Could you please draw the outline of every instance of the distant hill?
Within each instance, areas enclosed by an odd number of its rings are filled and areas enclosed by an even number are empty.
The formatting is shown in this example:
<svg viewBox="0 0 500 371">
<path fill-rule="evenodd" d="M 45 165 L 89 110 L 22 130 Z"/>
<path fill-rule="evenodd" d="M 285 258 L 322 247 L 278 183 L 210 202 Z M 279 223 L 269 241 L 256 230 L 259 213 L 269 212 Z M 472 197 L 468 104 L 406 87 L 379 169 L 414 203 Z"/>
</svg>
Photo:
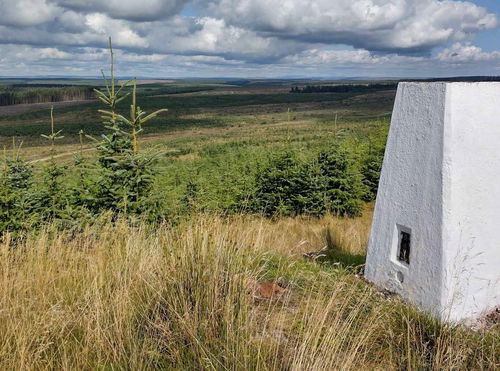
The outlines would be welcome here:
<svg viewBox="0 0 500 371">
<path fill-rule="evenodd" d="M 500 82 L 500 76 L 461 76 L 457 77 L 443 77 L 439 78 L 417 79 L 401 79 L 400 81 L 423 82 L 491 82 L 489 81 L 496 82 Z"/>
</svg>

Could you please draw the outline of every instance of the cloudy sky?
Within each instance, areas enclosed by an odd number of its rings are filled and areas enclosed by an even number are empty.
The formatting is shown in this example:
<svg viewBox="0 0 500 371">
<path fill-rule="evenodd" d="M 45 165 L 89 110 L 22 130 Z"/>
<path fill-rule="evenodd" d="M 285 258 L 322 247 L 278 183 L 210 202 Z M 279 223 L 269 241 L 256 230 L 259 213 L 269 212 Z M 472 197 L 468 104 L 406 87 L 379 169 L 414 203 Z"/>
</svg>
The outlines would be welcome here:
<svg viewBox="0 0 500 371">
<path fill-rule="evenodd" d="M 106 63 L 107 53 L 106 49 L 107 37 L 111 35 L 116 50 L 119 74 L 123 76 L 158 77 L 316 77 L 331 78 L 353 76 L 382 77 L 418 77 L 464 75 L 500 75 L 500 0 L 471 0 L 465 1 L 443 0 L 0 0 L 0 76 L 96 76 Z"/>
</svg>

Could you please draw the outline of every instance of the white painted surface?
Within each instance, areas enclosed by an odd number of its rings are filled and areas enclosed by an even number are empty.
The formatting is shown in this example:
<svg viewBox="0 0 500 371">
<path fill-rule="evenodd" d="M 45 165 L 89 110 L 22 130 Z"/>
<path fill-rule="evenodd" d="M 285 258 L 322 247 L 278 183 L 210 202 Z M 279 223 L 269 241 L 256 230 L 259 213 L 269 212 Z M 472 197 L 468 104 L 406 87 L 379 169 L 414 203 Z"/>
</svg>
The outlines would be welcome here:
<svg viewBox="0 0 500 371">
<path fill-rule="evenodd" d="M 366 265 L 366 279 L 399 295 L 441 319 L 454 321 L 473 319 L 500 304 L 500 237 L 500 189 L 500 83 L 400 83 L 398 90 L 378 193 Z M 411 249 L 409 266 L 397 259 L 400 229 L 411 232 Z"/>
</svg>

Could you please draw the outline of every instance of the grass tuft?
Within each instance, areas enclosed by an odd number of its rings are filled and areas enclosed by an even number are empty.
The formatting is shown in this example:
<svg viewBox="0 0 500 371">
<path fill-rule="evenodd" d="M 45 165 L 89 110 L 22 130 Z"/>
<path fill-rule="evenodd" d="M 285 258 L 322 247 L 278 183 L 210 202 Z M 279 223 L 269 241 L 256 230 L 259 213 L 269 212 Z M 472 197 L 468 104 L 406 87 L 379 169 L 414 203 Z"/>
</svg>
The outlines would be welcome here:
<svg viewBox="0 0 500 371">
<path fill-rule="evenodd" d="M 49 227 L 14 242 L 5 237 L 0 248 L 0 369 L 190 369 L 243 370 L 409 369 L 495 369 L 500 361 L 498 328 L 480 332 L 440 324 L 394 298 L 384 298 L 348 270 L 302 259 L 303 252 L 319 250 L 328 243 L 327 234 L 334 243 L 335 249 L 346 254 L 362 254 L 369 228 L 354 229 L 363 219 L 345 220 L 328 217 L 320 220 L 283 219 L 276 222 L 254 217 L 216 218 L 195 215 L 192 220 L 173 227 L 131 226 L 125 222 L 110 223 L 104 219 L 78 233 L 61 232 Z M 250 282 L 276 282 L 287 289 L 283 294 L 269 300 L 256 300 L 251 293 Z M 346 236 L 357 231 L 348 242 Z"/>
</svg>

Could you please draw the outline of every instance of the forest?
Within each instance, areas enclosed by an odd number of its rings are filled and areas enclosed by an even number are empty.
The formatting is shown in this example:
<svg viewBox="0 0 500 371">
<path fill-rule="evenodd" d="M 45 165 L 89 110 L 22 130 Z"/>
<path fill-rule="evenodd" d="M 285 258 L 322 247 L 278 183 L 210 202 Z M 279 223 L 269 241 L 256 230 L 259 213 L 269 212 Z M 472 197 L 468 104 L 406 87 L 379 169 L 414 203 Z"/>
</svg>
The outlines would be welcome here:
<svg viewBox="0 0 500 371">
<path fill-rule="evenodd" d="M 83 100 L 87 100 L 94 99 L 95 97 L 92 87 L 80 86 L 66 86 L 45 84 L 39 85 L 31 85 L 18 84 L 14 85 L 0 85 L 0 106 L 20 104 L 27 104 L 53 102 Z"/>
</svg>

